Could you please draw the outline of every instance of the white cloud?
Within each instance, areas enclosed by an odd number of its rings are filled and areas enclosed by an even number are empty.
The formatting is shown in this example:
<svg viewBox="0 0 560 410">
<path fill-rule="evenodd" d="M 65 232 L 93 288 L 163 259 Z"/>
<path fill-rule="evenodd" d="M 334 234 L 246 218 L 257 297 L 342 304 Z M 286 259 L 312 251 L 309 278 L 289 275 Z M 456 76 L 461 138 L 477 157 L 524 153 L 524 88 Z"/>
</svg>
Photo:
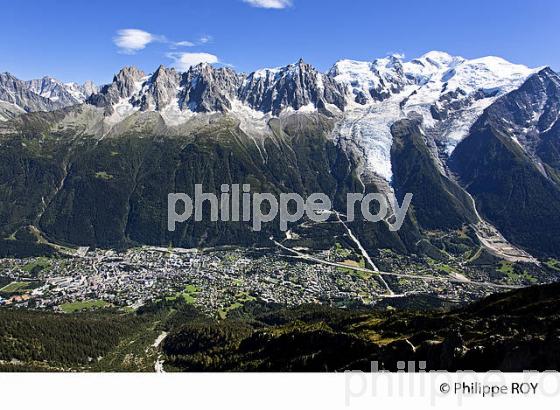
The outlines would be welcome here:
<svg viewBox="0 0 560 410">
<path fill-rule="evenodd" d="M 212 36 L 208 35 L 204 35 L 199 38 L 199 42 L 202 44 L 206 44 L 207 43 L 212 42 L 213 38 Z"/>
<path fill-rule="evenodd" d="M 292 6 L 292 0 L 242 0 L 246 3 L 254 7 L 264 8 L 271 9 L 283 9 Z"/>
<path fill-rule="evenodd" d="M 196 44 L 190 41 L 178 41 L 180 42 L 175 42 L 174 41 L 173 46 L 182 47 L 192 47 Z"/>
<path fill-rule="evenodd" d="M 122 29 L 117 31 L 117 35 L 113 39 L 114 44 L 119 48 L 119 52 L 125 54 L 134 54 L 143 49 L 149 44 L 155 42 L 164 43 L 172 50 L 182 47 L 193 47 L 209 43 L 213 41 L 213 37 L 209 35 L 204 35 L 199 38 L 197 42 L 184 40 L 180 41 L 172 41 L 166 38 L 166 36 L 154 34 L 140 29 Z M 211 54 L 201 53 L 189 53 L 194 56 L 208 56 Z"/>
<path fill-rule="evenodd" d="M 119 48 L 122 53 L 129 54 L 133 54 L 140 50 L 144 49 L 148 44 L 157 41 L 165 41 L 165 37 L 157 35 L 138 29 L 123 29 L 118 31 L 117 32 L 117 36 L 113 40 L 115 44 Z"/>
<path fill-rule="evenodd" d="M 186 71 L 192 66 L 201 63 L 207 63 L 211 64 L 218 63 L 219 61 L 218 57 L 212 54 L 202 52 L 200 53 L 183 53 L 176 52 L 172 53 L 168 53 L 166 56 L 174 60 L 174 66 L 180 71 Z"/>
</svg>

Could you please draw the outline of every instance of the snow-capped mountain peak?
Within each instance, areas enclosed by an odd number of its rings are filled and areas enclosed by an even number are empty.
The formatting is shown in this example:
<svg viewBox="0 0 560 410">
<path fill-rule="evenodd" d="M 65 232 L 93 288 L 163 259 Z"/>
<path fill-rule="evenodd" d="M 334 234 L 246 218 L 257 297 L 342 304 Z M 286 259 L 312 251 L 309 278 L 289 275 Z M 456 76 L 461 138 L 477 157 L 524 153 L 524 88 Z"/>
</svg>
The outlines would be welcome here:
<svg viewBox="0 0 560 410">
<path fill-rule="evenodd" d="M 80 85 L 74 82 L 64 83 L 54 78 L 47 76 L 40 79 L 31 80 L 26 82 L 27 85 L 30 90 L 35 93 L 54 102 L 60 102 L 63 106 L 68 106 L 83 102 L 92 94 L 97 91 L 97 87 L 91 82 L 87 82 L 83 85 Z"/>
<path fill-rule="evenodd" d="M 458 57 L 437 60 L 440 67 L 427 75 L 425 71 L 421 74 L 423 81 L 415 81 L 419 85 L 402 104 L 403 113 L 409 113 L 413 111 L 421 114 L 424 120 L 424 125 L 428 128 L 437 128 L 439 141 L 446 147 L 447 153 L 451 153 L 455 146 L 466 134 L 469 128 L 483 111 L 487 107 L 500 96 L 520 86 L 535 70 L 522 65 L 513 64 L 503 59 L 496 57 L 486 57 L 469 60 Z M 405 71 L 411 68 L 413 62 L 405 64 Z"/>
<path fill-rule="evenodd" d="M 395 121 L 412 115 L 421 117 L 425 129 L 430 136 L 432 148 L 439 147 L 439 152 L 434 152 L 435 157 L 448 155 L 467 134 L 471 126 L 487 107 L 499 97 L 519 87 L 529 76 L 537 71 L 521 65 L 513 64 L 497 57 L 484 57 L 471 60 L 437 51 L 432 51 L 416 59 L 404 63 L 400 57 L 393 56 L 368 62 L 340 60 L 328 73 L 339 82 L 348 85 L 350 103 L 334 137 L 345 141 L 352 140 L 358 151 L 365 152 L 364 165 L 366 169 L 390 182 L 392 177 L 390 151 L 392 143 L 391 126 Z"/>
<path fill-rule="evenodd" d="M 81 84 L 75 83 L 77 82 L 72 82 L 64 83 L 65 88 L 72 97 L 78 101 L 83 102 L 93 94 L 98 92 L 99 87 L 92 82 L 88 80 Z"/>
<path fill-rule="evenodd" d="M 418 58 L 411 61 L 426 62 L 436 67 L 441 68 L 450 67 L 458 64 L 466 60 L 459 56 L 453 56 L 446 52 L 433 50 L 424 54 Z"/>
</svg>

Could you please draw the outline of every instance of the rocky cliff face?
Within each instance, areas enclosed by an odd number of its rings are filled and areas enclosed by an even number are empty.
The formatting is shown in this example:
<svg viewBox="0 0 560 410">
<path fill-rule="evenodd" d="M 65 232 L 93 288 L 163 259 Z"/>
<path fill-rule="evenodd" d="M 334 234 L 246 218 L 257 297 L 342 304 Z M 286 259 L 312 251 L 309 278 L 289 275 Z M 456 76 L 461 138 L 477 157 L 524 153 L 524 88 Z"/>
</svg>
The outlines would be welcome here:
<svg viewBox="0 0 560 410">
<path fill-rule="evenodd" d="M 114 76 L 112 83 L 105 85 L 101 88 L 99 93 L 93 95 L 88 98 L 87 103 L 104 108 L 107 114 L 112 114 L 114 111 L 114 106 L 120 103 L 124 102 L 128 104 L 131 102 L 127 101 L 132 97 L 134 93 L 140 90 L 143 82 L 147 79 L 144 72 L 134 67 L 126 67 L 121 69 L 118 74 Z"/>
<path fill-rule="evenodd" d="M 391 142 L 390 127 L 394 121 L 412 116 L 420 116 L 431 140 L 429 144 L 435 155 L 444 159 L 466 135 L 468 130 L 485 109 L 500 97 L 518 88 L 535 71 L 526 67 L 513 64 L 494 56 L 470 60 L 440 52 L 430 52 L 409 62 L 396 55 L 365 62 L 346 60 L 338 61 L 325 75 L 302 60 L 284 67 L 258 70 L 247 75 L 239 74 L 227 67 L 217 68 L 205 63 L 194 66 L 184 73 L 160 67 L 150 76 L 133 67 L 124 68 L 114 77 L 113 81 L 87 100 L 91 104 L 105 109 L 107 115 L 120 114 L 112 120 L 119 122 L 136 111 L 174 111 L 175 118 L 180 113 L 201 113 L 234 111 L 238 109 L 276 116 L 296 111 L 319 112 L 329 115 L 339 115 L 343 111 L 342 122 L 347 117 L 357 126 L 354 116 L 359 117 L 360 129 L 369 128 L 371 132 L 351 131 L 360 137 L 359 150 L 366 152 L 368 165 L 376 174 L 390 181 L 390 165 L 386 158 L 391 146 L 386 145 Z M 385 158 L 386 163 L 377 162 L 380 157 Z M 182 121 L 186 121 L 191 117 L 184 115 Z"/>
<path fill-rule="evenodd" d="M 167 106 L 176 100 L 177 96 L 180 79 L 180 75 L 173 69 L 167 69 L 161 65 L 152 76 L 142 85 L 142 89 L 139 94 L 131 96 L 131 104 L 135 106 L 139 106 L 142 111 L 148 111 L 153 110 L 158 111 L 162 110 Z M 131 94 L 127 91 L 125 95 Z"/>
<path fill-rule="evenodd" d="M 86 82 L 82 85 L 75 83 L 63 83 L 51 77 L 46 76 L 40 79 L 31 80 L 24 83 L 33 92 L 54 102 L 56 102 L 64 106 L 69 106 L 84 102 L 89 96 L 97 92 L 98 89 L 93 82 L 89 81 Z"/>
<path fill-rule="evenodd" d="M 179 94 L 178 105 L 183 110 L 190 110 L 194 112 L 223 112 L 231 110 L 233 101 L 236 97 L 237 91 L 241 83 L 241 77 L 229 68 L 215 68 L 208 64 L 204 63 L 191 67 L 187 72 L 183 74 L 181 82 L 182 89 Z"/>
<path fill-rule="evenodd" d="M 328 103 L 342 110 L 346 104 L 345 97 L 345 86 L 335 80 L 330 76 L 322 74 L 302 60 L 300 60 L 295 64 L 278 69 L 270 69 L 260 70 L 249 75 L 244 81 L 239 93 L 239 99 L 257 111 L 270 112 L 274 115 L 278 115 L 285 109 L 299 110 L 305 108 L 311 111 L 326 107 Z"/>
</svg>

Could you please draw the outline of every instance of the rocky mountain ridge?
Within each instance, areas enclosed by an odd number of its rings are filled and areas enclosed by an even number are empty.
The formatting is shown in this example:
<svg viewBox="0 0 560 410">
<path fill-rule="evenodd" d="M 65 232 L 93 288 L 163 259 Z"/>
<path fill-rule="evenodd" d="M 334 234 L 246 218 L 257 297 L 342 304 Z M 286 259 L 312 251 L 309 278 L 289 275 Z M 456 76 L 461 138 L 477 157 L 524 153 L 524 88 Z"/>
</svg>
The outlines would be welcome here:
<svg viewBox="0 0 560 410">
<path fill-rule="evenodd" d="M 98 91 L 97 86 L 90 81 L 88 81 L 81 85 L 76 83 L 64 83 L 51 77 L 46 76 L 40 79 L 25 81 L 21 80 L 9 73 L 5 72 L 0 74 L 0 121 L 9 119 L 22 113 L 40 111 L 51 111 L 83 103 L 90 96 Z"/>
<path fill-rule="evenodd" d="M 364 167 L 391 183 L 392 174 L 389 156 L 392 139 L 389 128 L 395 121 L 412 116 L 421 116 L 434 154 L 443 161 L 467 134 L 470 128 L 485 109 L 500 97 L 520 87 L 526 79 L 540 70 L 510 63 L 498 57 L 486 57 L 470 60 L 434 51 L 407 62 L 401 56 L 391 56 L 368 62 L 345 60 L 338 61 L 327 73 L 322 73 L 302 60 L 284 67 L 258 70 L 247 75 L 238 73 L 228 67 L 216 67 L 203 63 L 192 67 L 183 73 L 161 66 L 150 76 L 133 67 L 125 67 L 114 78 L 112 83 L 101 88 L 99 93 L 91 96 L 86 102 L 103 108 L 111 123 L 118 123 L 136 112 L 158 111 L 167 123 L 174 124 L 188 121 L 194 113 L 231 113 L 239 117 L 251 116 L 265 122 L 272 118 L 296 112 L 317 112 L 338 118 L 341 124 L 340 135 L 333 135 L 335 139 L 352 139 L 356 150 L 365 153 Z"/>
</svg>

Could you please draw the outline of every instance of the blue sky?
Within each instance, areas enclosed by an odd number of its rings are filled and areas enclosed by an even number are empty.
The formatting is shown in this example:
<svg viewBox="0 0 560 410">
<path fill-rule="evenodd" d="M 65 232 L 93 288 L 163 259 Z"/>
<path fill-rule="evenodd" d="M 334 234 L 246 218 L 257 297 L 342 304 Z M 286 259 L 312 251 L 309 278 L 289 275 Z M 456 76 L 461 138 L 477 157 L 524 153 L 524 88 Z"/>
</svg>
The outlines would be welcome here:
<svg viewBox="0 0 560 410">
<path fill-rule="evenodd" d="M 560 3 L 556 0 L 526 1 L 502 1 L 482 0 L 456 1 L 346 0 L 135 0 L 45 1 L 28 0 L 3 2 L 0 29 L 0 71 L 8 71 L 25 80 L 49 74 L 64 81 L 83 81 L 90 78 L 99 84 L 110 81 L 113 74 L 125 65 L 135 65 L 150 73 L 159 65 L 183 67 L 200 60 L 230 64 L 240 71 L 250 71 L 258 68 L 284 65 L 301 58 L 325 71 L 337 60 L 343 58 L 369 60 L 392 53 L 401 53 L 410 59 L 430 50 L 440 50 L 470 58 L 488 55 L 498 55 L 514 62 L 533 66 L 549 65 L 560 70 L 560 57 L 557 26 L 560 15 Z"/>
</svg>

